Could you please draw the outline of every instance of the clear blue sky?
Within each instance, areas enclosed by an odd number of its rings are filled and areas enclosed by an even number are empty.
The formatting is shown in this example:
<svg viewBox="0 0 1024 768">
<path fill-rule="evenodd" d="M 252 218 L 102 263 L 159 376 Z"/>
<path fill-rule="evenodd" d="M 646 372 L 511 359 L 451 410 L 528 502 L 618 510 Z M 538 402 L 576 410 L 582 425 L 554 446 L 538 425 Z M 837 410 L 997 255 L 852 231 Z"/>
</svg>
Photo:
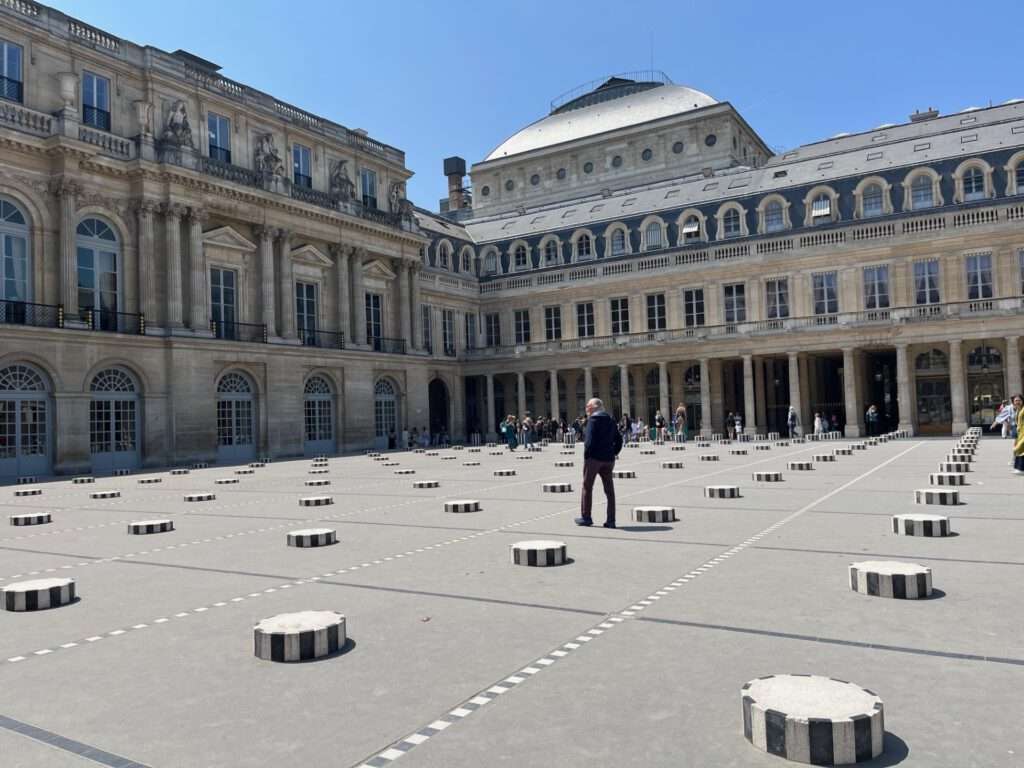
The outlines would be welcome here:
<svg viewBox="0 0 1024 768">
<path fill-rule="evenodd" d="M 520 2 L 399 0 L 351 3 L 347 0 L 176 0 L 172 2 L 108 0 L 53 0 L 50 5 L 118 36 L 171 51 L 181 48 L 220 64 L 225 75 L 352 128 L 366 128 L 373 137 L 403 149 L 414 176 L 408 190 L 415 203 L 433 210 L 446 191 L 441 159 L 457 153 L 473 164 L 522 126 L 546 114 L 550 100 L 574 86 L 616 72 L 649 68 L 652 62 L 674 80 L 731 102 L 772 148 L 790 147 L 839 133 L 866 130 L 884 122 L 903 122 L 914 109 L 934 106 L 944 113 L 1024 96 L 1019 36 L 1024 24 L 1024 3 L 1014 0 L 967 3 L 938 0 L 766 2 L 759 0 L 697 3 L 693 0 Z"/>
</svg>

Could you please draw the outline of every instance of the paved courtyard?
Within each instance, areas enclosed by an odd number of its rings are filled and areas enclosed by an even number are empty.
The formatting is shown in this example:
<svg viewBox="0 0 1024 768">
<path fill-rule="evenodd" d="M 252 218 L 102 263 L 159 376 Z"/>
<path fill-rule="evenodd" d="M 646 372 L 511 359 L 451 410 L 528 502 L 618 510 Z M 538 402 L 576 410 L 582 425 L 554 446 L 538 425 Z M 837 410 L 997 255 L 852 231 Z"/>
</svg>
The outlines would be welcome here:
<svg viewBox="0 0 1024 768">
<path fill-rule="evenodd" d="M 724 446 L 625 450 L 617 468 L 636 470 L 636 478 L 618 480 L 619 530 L 575 527 L 583 448 L 568 458 L 555 444 L 533 455 L 490 449 L 330 458 L 328 474 L 310 474 L 310 460 L 279 461 L 240 476 L 233 466 L 114 478 L 74 486 L 70 479 L 41 483 L 42 495 L 15 498 L 16 486 L 0 488 L 4 516 L 50 510 L 53 523 L 0 531 L 0 585 L 48 576 L 73 577 L 80 598 L 71 605 L 33 612 L 0 611 L 0 764 L 4 768 L 58 768 L 95 765 L 200 768 L 396 765 L 447 768 L 490 766 L 779 766 L 782 760 L 755 750 L 742 736 L 740 688 L 753 677 L 803 671 L 852 681 L 877 693 L 885 702 L 885 753 L 872 766 L 1024 766 L 1020 692 L 1024 684 L 1024 615 L 1019 576 L 1024 572 L 1024 480 L 1008 472 L 1009 442 L 983 439 L 957 507 L 915 506 L 913 496 L 953 445 L 953 439 L 895 439 L 798 473 L 786 466 L 855 441 L 808 443 L 734 455 Z M 348 644 L 335 656 L 304 663 L 273 663 L 253 656 L 253 626 L 263 618 L 299 610 L 335 610 L 347 616 Z M 891 600 L 851 592 L 847 567 L 853 561 L 889 559 L 913 561 L 932 568 L 935 593 L 927 600 Z M 565 541 L 570 562 L 560 567 L 526 568 L 510 563 L 509 545 L 528 538 Z M 955 537 L 895 537 L 889 516 L 914 511 L 952 515 Z M 317 548 L 286 547 L 287 532 L 312 526 L 337 529 L 338 544 Z M 633 505 L 674 505 L 679 522 L 641 525 L 630 520 Z M 175 531 L 138 537 L 125 532 L 129 520 L 172 518 Z M 705 499 L 702 488 L 713 483 L 738 485 L 740 499 Z M 479 499 L 478 513 L 445 513 L 444 501 Z M 543 493 L 542 482 L 571 481 L 572 494 Z M 782 470 L 782 483 L 753 482 L 756 470 Z M 304 507 L 300 497 L 333 496 L 333 506 Z M 184 495 L 212 491 L 216 500 L 184 503 Z M 90 499 L 90 492 L 119 489 L 119 499 Z M 440 488 L 413 489 L 415 480 L 439 480 Z M 685 469 L 661 468 L 668 459 L 683 459 Z M 603 521 L 603 495 L 597 491 L 596 522 Z M 325 478 L 331 485 L 307 488 L 305 481 Z"/>
</svg>

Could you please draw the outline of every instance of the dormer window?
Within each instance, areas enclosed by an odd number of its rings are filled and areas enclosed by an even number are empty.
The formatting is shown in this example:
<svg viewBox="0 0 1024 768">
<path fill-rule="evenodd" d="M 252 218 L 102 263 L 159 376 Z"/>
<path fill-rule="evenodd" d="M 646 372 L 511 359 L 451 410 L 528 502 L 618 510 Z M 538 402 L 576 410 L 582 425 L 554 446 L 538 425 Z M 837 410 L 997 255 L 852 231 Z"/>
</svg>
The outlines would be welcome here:
<svg viewBox="0 0 1024 768">
<path fill-rule="evenodd" d="M 555 264 L 558 259 L 558 243 L 554 240 L 549 240 L 545 245 L 544 252 L 545 264 L 550 265 Z"/>
<path fill-rule="evenodd" d="M 862 200 L 863 217 L 868 218 L 880 216 L 884 214 L 883 201 L 883 192 L 882 187 L 878 184 L 873 183 L 866 186 L 863 191 Z"/>
<path fill-rule="evenodd" d="M 686 243 L 699 241 L 701 238 L 700 220 L 695 216 L 690 216 L 685 221 L 682 228 L 683 239 Z"/>
<path fill-rule="evenodd" d="M 723 219 L 724 236 L 727 238 L 732 238 L 741 236 L 742 232 L 739 212 L 734 208 L 729 210 L 724 214 Z"/>
<path fill-rule="evenodd" d="M 832 202 L 830 197 L 823 192 L 812 201 L 812 209 L 811 213 L 812 219 L 812 224 L 816 224 L 825 223 L 831 220 L 832 212 Z"/>
<path fill-rule="evenodd" d="M 647 227 L 645 231 L 645 250 L 649 251 L 661 249 L 662 245 L 662 229 L 660 224 L 656 222 L 651 222 Z"/>
<path fill-rule="evenodd" d="M 590 235 L 584 234 L 578 238 L 576 243 L 577 249 L 577 259 L 588 259 L 592 257 L 592 247 Z"/>
<path fill-rule="evenodd" d="M 766 206 L 764 210 L 765 231 L 769 233 L 780 231 L 785 228 L 785 221 L 782 203 L 777 200 L 772 200 Z"/>
<path fill-rule="evenodd" d="M 972 167 L 965 172 L 963 178 L 964 200 L 966 202 L 981 200 L 985 199 L 985 180 L 983 172 L 978 167 Z"/>
<path fill-rule="evenodd" d="M 525 246 L 519 244 L 514 251 L 514 261 L 515 269 L 525 269 L 527 266 L 527 251 Z"/>
<path fill-rule="evenodd" d="M 447 245 L 442 245 L 439 250 L 438 257 L 438 266 L 444 269 L 448 269 L 449 265 L 449 253 Z"/>
<path fill-rule="evenodd" d="M 931 178 L 927 175 L 923 173 L 915 177 L 911 185 L 911 206 L 912 210 L 918 210 L 930 208 L 934 206 L 933 182 Z"/>
<path fill-rule="evenodd" d="M 623 230 L 619 229 L 612 233 L 611 240 L 611 256 L 613 257 L 625 255 L 626 247 L 625 234 Z"/>
</svg>

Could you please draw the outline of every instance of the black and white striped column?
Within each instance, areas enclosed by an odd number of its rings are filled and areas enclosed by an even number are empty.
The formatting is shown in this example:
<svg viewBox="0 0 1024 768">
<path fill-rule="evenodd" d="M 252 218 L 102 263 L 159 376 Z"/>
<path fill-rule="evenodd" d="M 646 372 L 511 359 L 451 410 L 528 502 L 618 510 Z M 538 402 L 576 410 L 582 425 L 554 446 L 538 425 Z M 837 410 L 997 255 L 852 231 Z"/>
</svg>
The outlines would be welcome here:
<svg viewBox="0 0 1024 768">
<path fill-rule="evenodd" d="M 90 476 L 79 476 L 73 478 L 72 481 L 73 484 L 87 484 L 95 482 L 95 478 Z"/>
<path fill-rule="evenodd" d="M 893 533 L 906 536 L 933 537 L 948 537 L 952 532 L 949 518 L 945 516 L 919 513 L 893 515 L 892 521 Z"/>
<path fill-rule="evenodd" d="M 707 498 L 739 498 L 740 495 L 738 486 L 726 485 L 711 485 L 704 487 L 704 496 Z"/>
<path fill-rule="evenodd" d="M 816 462 L 836 462 L 836 457 L 832 454 L 814 454 L 812 459 Z"/>
<path fill-rule="evenodd" d="M 951 488 L 947 489 L 930 488 L 928 489 L 918 489 L 914 491 L 915 504 L 932 505 L 960 505 L 959 491 Z"/>
<path fill-rule="evenodd" d="M 939 462 L 938 467 L 939 472 L 948 473 L 965 473 L 970 471 L 970 464 L 965 462 L 958 462 L 942 461 L 944 462 Z"/>
<path fill-rule="evenodd" d="M 562 565 L 567 562 L 567 550 L 565 542 L 546 540 L 533 540 L 518 542 L 510 545 L 511 562 L 515 565 L 542 567 Z"/>
<path fill-rule="evenodd" d="M 418 480 L 413 482 L 413 489 L 419 489 L 436 488 L 440 486 L 439 481 L 435 480 Z"/>
<path fill-rule="evenodd" d="M 782 482 L 782 473 L 778 471 L 758 471 L 753 473 L 752 477 L 755 482 Z"/>
<path fill-rule="evenodd" d="M 144 477 L 138 478 L 137 483 L 140 484 L 155 484 L 162 483 L 163 478 L 155 476 L 150 476 L 148 477 Z"/>
<path fill-rule="evenodd" d="M 963 473 L 947 472 L 942 472 L 938 473 L 929 473 L 929 480 L 931 485 L 950 486 L 960 486 L 966 484 L 966 475 Z"/>
<path fill-rule="evenodd" d="M 41 512 L 39 513 L 16 514 L 9 516 L 9 521 L 11 526 L 31 526 L 52 523 L 51 513 L 47 512 Z"/>
<path fill-rule="evenodd" d="M 894 561 L 864 561 L 853 563 L 849 566 L 850 587 L 854 591 L 867 595 L 899 599 L 918 599 L 930 596 L 932 589 L 932 574 L 929 568 L 913 563 Z"/>
<path fill-rule="evenodd" d="M 636 479 L 636 474 L 635 470 L 614 470 L 613 468 L 612 475 L 614 479 Z"/>
<path fill-rule="evenodd" d="M 102 490 L 89 493 L 91 499 L 102 499 L 119 498 L 121 494 L 119 490 Z"/>
<path fill-rule="evenodd" d="M 42 495 L 42 489 L 33 487 L 34 488 L 22 488 L 14 490 L 14 497 L 26 497 Z"/>
<path fill-rule="evenodd" d="M 175 476 L 179 476 L 186 475 L 190 474 L 190 470 L 185 468 L 170 469 L 170 475 Z"/>
<path fill-rule="evenodd" d="M 680 460 L 665 460 L 661 462 L 661 468 L 666 469 L 684 469 L 684 462 Z"/>
<path fill-rule="evenodd" d="M 237 478 L 218 478 L 214 480 L 214 485 L 222 485 L 239 484 L 239 479 Z"/>
<path fill-rule="evenodd" d="M 444 502 L 444 511 L 454 513 L 466 513 L 480 511 L 481 508 L 479 500 L 453 500 Z"/>
<path fill-rule="evenodd" d="M 633 508 L 633 518 L 635 522 L 650 523 L 666 523 L 677 522 L 677 520 L 674 507 L 664 506 L 639 506 Z"/>
<path fill-rule="evenodd" d="M 812 461 L 789 461 L 787 464 L 787 468 L 792 471 L 811 471 L 814 469 Z"/>
<path fill-rule="evenodd" d="M 75 581 L 70 578 L 46 578 L 8 584 L 0 588 L 0 601 L 4 610 L 16 612 L 36 611 L 65 605 L 74 601 L 76 597 Z"/>
<path fill-rule="evenodd" d="M 517 470 L 513 469 L 498 469 L 493 471 L 493 475 L 497 477 L 503 477 L 514 476 L 517 474 Z"/>
<path fill-rule="evenodd" d="M 332 496 L 313 496 L 309 497 L 304 497 L 299 499 L 299 505 L 305 507 L 314 507 L 325 506 L 334 504 L 334 500 Z"/>
<path fill-rule="evenodd" d="M 199 502 L 212 501 L 216 499 L 215 494 L 210 492 L 199 492 L 197 493 L 185 494 L 184 499 L 185 502 Z"/>
<path fill-rule="evenodd" d="M 309 479 L 304 481 L 304 485 L 308 487 L 318 487 L 327 486 L 331 484 L 331 480 L 327 479 Z"/>
<path fill-rule="evenodd" d="M 316 528 L 314 529 L 305 529 L 288 532 L 287 537 L 287 545 L 292 547 L 305 548 L 309 548 L 327 546 L 337 543 L 337 539 L 336 530 L 325 528 Z"/>
<path fill-rule="evenodd" d="M 551 483 L 542 483 L 542 491 L 549 493 L 566 493 L 572 491 L 571 483 L 563 482 L 555 482 Z"/>
<path fill-rule="evenodd" d="M 412 475 L 416 473 L 416 469 L 411 469 L 405 468 L 407 469 L 402 469 L 394 470 L 394 475 Z"/>
<path fill-rule="evenodd" d="M 699 460 L 709 462 L 721 460 L 718 454 L 702 454 L 699 456 Z"/>
<path fill-rule="evenodd" d="M 347 643 L 345 615 L 332 611 L 304 611 L 290 614 L 282 614 L 262 620 L 254 628 L 255 656 L 260 659 L 281 662 L 305 661 L 328 656 L 339 651 Z"/>
<path fill-rule="evenodd" d="M 236 475 L 251 475 L 255 474 L 254 469 L 250 468 L 242 468 L 234 470 Z"/>
<path fill-rule="evenodd" d="M 141 521 L 129 522 L 127 526 L 127 533 L 133 535 L 144 535 L 168 532 L 174 530 L 173 520 L 165 519 L 154 519 Z"/>
</svg>

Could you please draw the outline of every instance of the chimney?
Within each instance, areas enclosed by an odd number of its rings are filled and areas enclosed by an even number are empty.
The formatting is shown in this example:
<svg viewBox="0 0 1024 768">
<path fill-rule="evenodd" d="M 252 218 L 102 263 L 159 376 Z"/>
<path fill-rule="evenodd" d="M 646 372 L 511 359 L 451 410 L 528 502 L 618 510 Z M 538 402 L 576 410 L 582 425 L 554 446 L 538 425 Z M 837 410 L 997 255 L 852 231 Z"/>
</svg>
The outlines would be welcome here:
<svg viewBox="0 0 1024 768">
<path fill-rule="evenodd" d="M 920 122 L 933 119 L 939 117 L 939 111 L 932 107 L 930 107 L 925 111 L 916 110 L 909 118 L 912 123 Z"/>
<path fill-rule="evenodd" d="M 444 173 L 448 180 L 448 211 L 459 210 L 466 206 L 465 193 L 463 185 L 463 178 L 466 172 L 466 163 L 464 159 L 456 156 L 443 159 Z"/>
</svg>

